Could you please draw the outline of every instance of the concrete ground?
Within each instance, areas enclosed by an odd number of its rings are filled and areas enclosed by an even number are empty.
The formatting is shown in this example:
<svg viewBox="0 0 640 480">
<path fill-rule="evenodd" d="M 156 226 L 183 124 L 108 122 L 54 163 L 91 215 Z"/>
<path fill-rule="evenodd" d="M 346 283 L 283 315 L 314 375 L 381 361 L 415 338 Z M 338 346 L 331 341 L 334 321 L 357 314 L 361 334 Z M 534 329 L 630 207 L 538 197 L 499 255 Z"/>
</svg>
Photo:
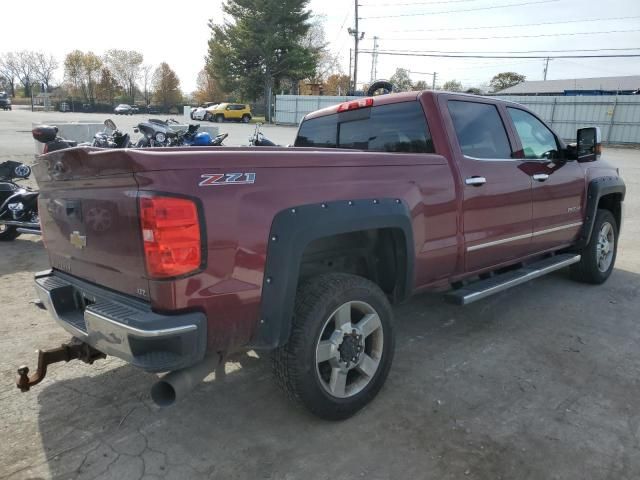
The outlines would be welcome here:
<svg viewBox="0 0 640 480">
<path fill-rule="evenodd" d="M 355 479 L 557 479 L 630 480 L 640 478 L 640 324 L 640 217 L 640 151 L 608 149 L 604 154 L 622 169 L 628 188 L 624 225 L 616 270 L 604 286 L 588 286 L 572 282 L 563 271 L 463 308 L 445 304 L 439 295 L 422 295 L 395 309 L 398 336 L 396 358 L 386 385 L 373 403 L 352 419 L 330 424 L 312 417 L 283 397 L 271 380 L 268 360 L 250 352 L 228 362 L 224 378 L 208 378 L 187 400 L 163 411 L 151 404 L 148 392 L 155 378 L 112 358 L 89 366 L 81 363 L 55 364 L 44 382 L 23 395 L 13 385 L 16 366 L 24 362 L 34 366 L 34 349 L 51 347 L 67 340 L 67 335 L 43 312 L 31 305 L 33 273 L 49 266 L 41 240 L 26 235 L 0 248 L 0 479 Z M 28 128 L 10 121 L 0 112 L 0 159 L 7 159 L 5 147 L 14 148 L 15 131 Z"/>
</svg>

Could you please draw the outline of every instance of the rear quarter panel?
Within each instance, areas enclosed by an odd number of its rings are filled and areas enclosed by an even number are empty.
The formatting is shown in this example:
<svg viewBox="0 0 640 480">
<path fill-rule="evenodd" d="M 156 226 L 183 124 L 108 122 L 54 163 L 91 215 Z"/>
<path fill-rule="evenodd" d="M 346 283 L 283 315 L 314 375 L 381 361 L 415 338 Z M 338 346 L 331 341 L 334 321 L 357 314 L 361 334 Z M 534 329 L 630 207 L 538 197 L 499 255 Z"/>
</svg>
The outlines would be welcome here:
<svg viewBox="0 0 640 480">
<path fill-rule="evenodd" d="M 202 310 L 208 315 L 209 349 L 226 349 L 229 345 L 240 346 L 250 341 L 259 320 L 261 295 L 269 234 L 273 219 L 278 212 L 296 206 L 333 201 L 384 198 L 397 198 L 405 202 L 411 212 L 416 256 L 416 278 L 414 284 L 419 287 L 431 279 L 437 270 L 443 276 L 455 268 L 457 224 L 455 188 L 447 160 L 443 156 L 432 154 L 394 154 L 348 151 L 301 149 L 222 149 L 213 150 L 172 152 L 169 157 L 179 169 L 135 173 L 141 189 L 196 196 L 202 200 L 206 225 L 208 256 L 207 268 L 199 274 L 175 281 L 150 281 L 150 296 L 154 309 L 159 311 Z M 203 175 L 218 173 L 255 173 L 255 184 L 199 186 Z"/>
</svg>

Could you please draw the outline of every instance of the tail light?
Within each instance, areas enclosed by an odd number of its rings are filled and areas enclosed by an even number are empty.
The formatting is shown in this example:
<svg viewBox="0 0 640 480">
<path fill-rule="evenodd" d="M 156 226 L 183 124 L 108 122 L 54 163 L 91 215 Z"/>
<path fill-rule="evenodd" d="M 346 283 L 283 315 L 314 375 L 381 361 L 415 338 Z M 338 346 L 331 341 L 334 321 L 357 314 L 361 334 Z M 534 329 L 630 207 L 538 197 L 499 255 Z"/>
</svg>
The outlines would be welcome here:
<svg viewBox="0 0 640 480">
<path fill-rule="evenodd" d="M 369 107 L 373 106 L 373 98 L 366 98 L 343 103 L 338 106 L 338 113 L 346 111 Z"/>
<path fill-rule="evenodd" d="M 139 209 L 147 273 L 152 278 L 166 278 L 180 276 L 192 273 L 200 268 L 202 260 L 201 228 L 198 213 L 198 208 L 195 202 L 189 199 L 166 196 L 139 197 Z"/>
</svg>

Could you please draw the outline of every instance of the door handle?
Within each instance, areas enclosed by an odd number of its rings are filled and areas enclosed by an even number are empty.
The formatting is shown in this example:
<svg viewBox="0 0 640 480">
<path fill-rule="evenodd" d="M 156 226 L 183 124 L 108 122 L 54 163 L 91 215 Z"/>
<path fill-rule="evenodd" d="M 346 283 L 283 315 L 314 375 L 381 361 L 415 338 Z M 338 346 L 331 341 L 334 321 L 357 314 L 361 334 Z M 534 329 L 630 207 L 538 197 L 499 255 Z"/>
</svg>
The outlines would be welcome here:
<svg viewBox="0 0 640 480">
<path fill-rule="evenodd" d="M 479 176 L 473 176 L 465 179 L 465 184 L 468 185 L 475 186 L 479 186 L 484 185 L 487 181 L 485 177 Z"/>
<path fill-rule="evenodd" d="M 547 180 L 549 178 L 549 174 L 534 174 L 533 177 L 533 179 L 539 182 L 543 182 Z"/>
</svg>

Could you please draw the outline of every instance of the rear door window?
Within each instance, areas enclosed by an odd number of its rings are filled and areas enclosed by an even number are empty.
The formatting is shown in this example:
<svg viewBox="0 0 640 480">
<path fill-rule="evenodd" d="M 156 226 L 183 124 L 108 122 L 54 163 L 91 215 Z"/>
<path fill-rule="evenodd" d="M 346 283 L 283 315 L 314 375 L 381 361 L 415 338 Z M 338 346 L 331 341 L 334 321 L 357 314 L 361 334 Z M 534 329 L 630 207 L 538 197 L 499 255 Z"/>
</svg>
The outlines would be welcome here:
<svg viewBox="0 0 640 480">
<path fill-rule="evenodd" d="M 464 155 L 470 157 L 481 159 L 512 159 L 512 151 L 505 128 L 495 105 L 467 101 L 449 100 L 448 107 L 459 144 Z"/>
<path fill-rule="evenodd" d="M 370 151 L 416 153 L 434 153 L 433 143 L 421 105 L 416 101 L 412 101 L 367 108 L 314 118 L 303 122 L 294 146 L 330 148 L 343 148 Z"/>
</svg>

